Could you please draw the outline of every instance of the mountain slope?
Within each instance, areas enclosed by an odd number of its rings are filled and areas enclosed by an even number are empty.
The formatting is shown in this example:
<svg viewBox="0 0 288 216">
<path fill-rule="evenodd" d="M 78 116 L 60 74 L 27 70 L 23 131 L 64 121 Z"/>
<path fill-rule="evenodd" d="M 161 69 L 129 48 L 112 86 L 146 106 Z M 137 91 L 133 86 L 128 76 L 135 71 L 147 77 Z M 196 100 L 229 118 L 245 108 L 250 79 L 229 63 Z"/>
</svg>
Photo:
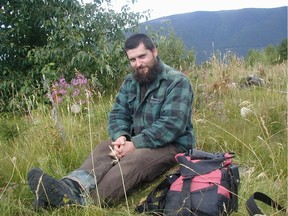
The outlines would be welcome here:
<svg viewBox="0 0 288 216">
<path fill-rule="evenodd" d="M 197 62 L 201 63 L 210 58 L 213 51 L 219 51 L 223 54 L 230 50 L 239 56 L 246 56 L 250 49 L 262 49 L 270 45 L 279 45 L 283 39 L 287 38 L 287 7 L 279 7 L 281 8 L 263 9 L 256 9 L 252 8 L 237 10 L 220 11 L 210 12 L 201 11 L 176 15 L 160 18 L 143 23 L 141 28 L 144 32 L 145 26 L 149 26 L 151 29 L 159 31 L 163 27 L 167 30 L 172 27 L 178 37 L 179 36 L 183 41 L 187 48 L 196 50 Z"/>
</svg>

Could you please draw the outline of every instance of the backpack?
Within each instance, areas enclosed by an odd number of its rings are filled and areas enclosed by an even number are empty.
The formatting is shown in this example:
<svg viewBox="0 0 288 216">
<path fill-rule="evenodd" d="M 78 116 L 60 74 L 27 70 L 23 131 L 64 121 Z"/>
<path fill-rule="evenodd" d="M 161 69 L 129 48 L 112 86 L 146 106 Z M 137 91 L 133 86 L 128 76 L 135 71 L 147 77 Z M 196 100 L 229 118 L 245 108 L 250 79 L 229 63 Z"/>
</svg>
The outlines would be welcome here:
<svg viewBox="0 0 288 216">
<path fill-rule="evenodd" d="M 183 216 L 197 215 L 198 216 L 209 216 L 228 215 L 238 209 L 238 187 L 240 183 L 240 178 L 237 165 L 232 163 L 232 159 L 235 155 L 232 153 L 217 153 L 213 154 L 197 150 L 193 150 L 193 154 L 189 153 L 188 155 L 183 153 L 177 154 L 175 157 L 180 166 L 179 170 L 162 181 L 147 197 L 145 201 L 141 203 L 136 207 L 136 211 L 140 213 L 146 212 L 156 215 Z"/>
</svg>

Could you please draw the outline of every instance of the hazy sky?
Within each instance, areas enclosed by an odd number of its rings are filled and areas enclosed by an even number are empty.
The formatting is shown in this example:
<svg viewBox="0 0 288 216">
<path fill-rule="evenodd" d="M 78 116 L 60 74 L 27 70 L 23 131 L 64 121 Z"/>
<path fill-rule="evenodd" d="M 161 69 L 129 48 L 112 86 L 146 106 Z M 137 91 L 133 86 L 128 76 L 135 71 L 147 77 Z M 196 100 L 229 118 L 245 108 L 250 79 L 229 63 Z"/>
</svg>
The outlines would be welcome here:
<svg viewBox="0 0 288 216">
<path fill-rule="evenodd" d="M 175 14 L 197 11 L 212 11 L 225 10 L 247 8 L 273 8 L 283 6 L 287 6 L 287 0 L 138 0 L 138 2 L 135 6 L 135 11 L 140 11 L 144 9 L 151 9 L 151 19 L 165 16 Z M 122 0 L 114 0 L 120 2 Z"/>
<path fill-rule="evenodd" d="M 136 4 L 131 7 L 133 11 L 137 12 L 144 11 L 149 9 L 152 11 L 150 12 L 151 18 L 149 19 L 153 19 L 170 15 L 189 12 L 198 11 L 211 11 L 226 10 L 246 8 L 274 8 L 283 6 L 287 6 L 287 0 L 138 0 Z M 112 5 L 114 6 L 116 11 L 121 9 L 119 8 L 128 2 L 125 0 L 111 0 Z M 93 0 L 83 0 L 86 2 L 90 2 Z"/>
</svg>

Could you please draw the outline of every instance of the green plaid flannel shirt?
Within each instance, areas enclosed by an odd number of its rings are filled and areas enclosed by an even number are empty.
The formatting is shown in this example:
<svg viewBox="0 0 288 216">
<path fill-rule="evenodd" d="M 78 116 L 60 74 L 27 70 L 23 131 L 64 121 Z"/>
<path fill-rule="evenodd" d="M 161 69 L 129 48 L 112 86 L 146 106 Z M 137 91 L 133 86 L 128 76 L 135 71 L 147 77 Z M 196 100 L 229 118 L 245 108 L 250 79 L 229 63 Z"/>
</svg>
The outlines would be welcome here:
<svg viewBox="0 0 288 216">
<path fill-rule="evenodd" d="M 159 59 L 162 71 L 157 77 L 149 86 L 143 99 L 141 102 L 141 91 L 140 86 L 130 73 L 125 79 L 116 97 L 114 105 L 109 115 L 108 130 L 110 136 L 112 140 L 116 140 L 118 137 L 123 135 L 133 142 L 136 148 L 159 148 L 169 144 L 175 145 L 180 151 L 184 152 L 193 148 L 195 143 L 193 126 L 192 125 L 192 108 L 193 94 L 190 80 L 183 74 L 165 64 Z"/>
</svg>

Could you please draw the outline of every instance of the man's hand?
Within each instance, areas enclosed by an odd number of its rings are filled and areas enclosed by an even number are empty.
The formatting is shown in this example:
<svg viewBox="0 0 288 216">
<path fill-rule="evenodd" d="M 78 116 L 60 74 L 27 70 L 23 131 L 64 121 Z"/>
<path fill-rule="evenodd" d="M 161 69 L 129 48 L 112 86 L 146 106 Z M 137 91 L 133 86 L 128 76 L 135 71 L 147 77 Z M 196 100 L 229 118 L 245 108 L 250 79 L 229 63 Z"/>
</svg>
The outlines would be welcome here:
<svg viewBox="0 0 288 216">
<path fill-rule="evenodd" d="M 128 141 L 127 140 L 123 146 L 123 150 L 122 148 L 120 153 L 119 151 L 119 155 L 116 155 L 120 158 L 121 158 L 128 154 L 130 152 L 134 151 L 136 148 L 134 144 L 132 143 L 134 142 Z"/>
<path fill-rule="evenodd" d="M 122 158 L 119 156 L 123 150 L 124 145 L 126 141 L 127 140 L 125 136 L 121 136 L 118 138 L 113 142 L 112 143 L 114 152 L 117 158 Z"/>
<path fill-rule="evenodd" d="M 113 142 L 111 143 L 114 145 L 118 145 L 116 144 L 121 145 L 125 144 L 126 139 L 127 140 L 125 136 L 121 136 Z"/>
<path fill-rule="evenodd" d="M 115 147 L 113 149 L 115 153 L 118 158 L 122 158 L 123 157 L 130 152 L 134 151 L 136 149 L 132 141 L 126 141 L 126 137 L 122 136 L 113 142 L 112 141 L 112 145 Z"/>
</svg>

